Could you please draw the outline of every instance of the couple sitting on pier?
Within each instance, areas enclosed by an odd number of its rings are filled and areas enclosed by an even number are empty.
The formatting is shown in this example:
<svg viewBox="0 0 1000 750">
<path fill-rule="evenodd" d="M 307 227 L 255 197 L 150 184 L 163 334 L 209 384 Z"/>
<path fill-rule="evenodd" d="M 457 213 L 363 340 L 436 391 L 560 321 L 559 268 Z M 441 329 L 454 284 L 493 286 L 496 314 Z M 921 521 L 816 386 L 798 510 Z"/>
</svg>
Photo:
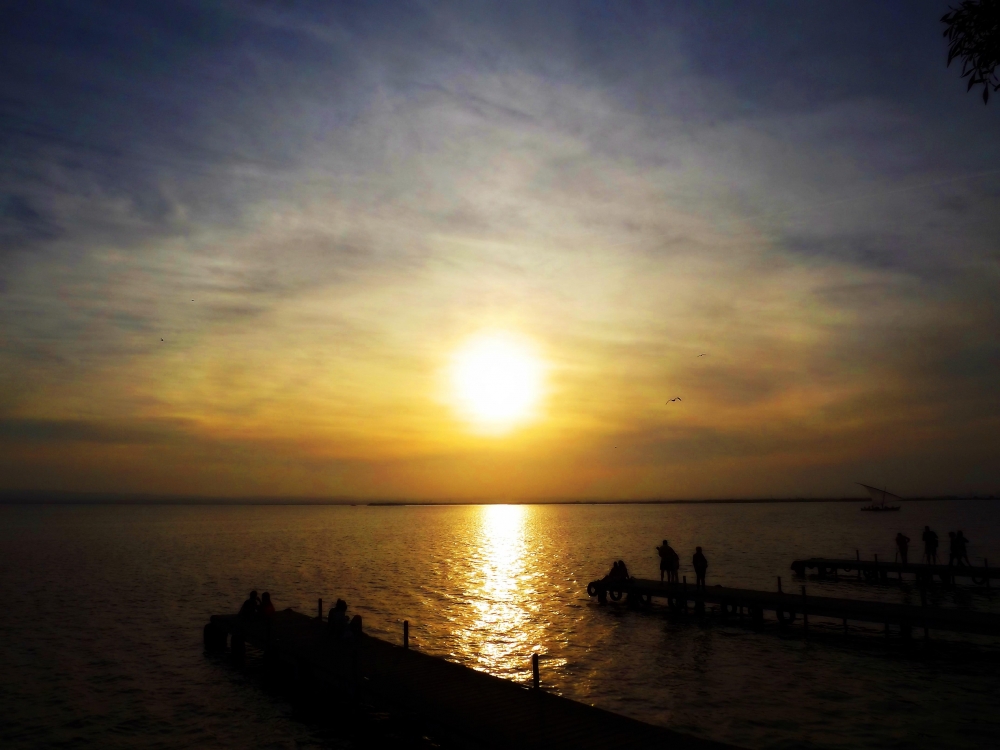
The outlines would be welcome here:
<svg viewBox="0 0 1000 750">
<path fill-rule="evenodd" d="M 260 598 L 258 598 L 257 591 L 252 589 L 248 598 L 241 607 L 238 614 L 243 619 L 251 619 L 263 617 L 269 617 L 275 614 L 275 609 L 271 601 L 269 592 L 264 592 Z"/>
<path fill-rule="evenodd" d="M 610 571 L 605 578 L 611 580 L 627 580 L 630 576 L 626 565 L 623 560 L 619 560 L 614 562 Z"/>
<path fill-rule="evenodd" d="M 330 635 L 336 639 L 348 638 L 362 635 L 362 619 L 360 615 L 356 615 L 349 619 L 347 615 L 347 602 L 338 598 L 334 607 L 331 608 L 328 615 L 328 623 Z"/>
</svg>

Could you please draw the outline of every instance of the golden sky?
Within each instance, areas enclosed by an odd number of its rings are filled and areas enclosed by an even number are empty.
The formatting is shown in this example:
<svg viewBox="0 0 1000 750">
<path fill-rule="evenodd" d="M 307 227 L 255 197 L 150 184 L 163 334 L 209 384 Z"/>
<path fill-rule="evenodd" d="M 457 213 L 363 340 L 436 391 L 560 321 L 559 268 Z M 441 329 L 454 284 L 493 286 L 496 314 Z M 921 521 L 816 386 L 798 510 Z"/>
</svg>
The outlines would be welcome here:
<svg viewBox="0 0 1000 750">
<path fill-rule="evenodd" d="M 52 42 L 26 34 L 15 51 L 27 62 L 9 88 L 23 102 L 1 158 L 4 250 L 0 258 L 0 489 L 235 496 L 467 499 L 844 496 L 861 480 L 910 495 L 999 491 L 998 154 L 981 136 L 996 132 L 996 107 L 984 109 L 940 59 L 935 18 L 918 18 L 899 42 L 915 83 L 903 92 L 873 84 L 863 50 L 825 32 L 830 18 L 815 10 L 768 26 L 768 48 L 797 62 L 780 72 L 721 19 L 635 13 L 594 20 L 576 6 L 471 12 L 440 6 L 382 17 L 224 6 L 201 36 L 187 37 L 157 16 L 115 19 L 102 46 L 86 43 L 95 19 L 79 11 L 80 39 Z M 507 341 L 538 371 L 539 396 L 520 420 L 488 428 L 472 419 L 453 382 L 456 356 L 485 336 Z M 722 50 L 739 62 L 722 72 L 706 62 Z M 819 60 L 829 67 L 824 88 L 810 78 Z M 874 30 L 893 19 L 873 10 Z M 141 47 L 155 30 L 160 48 Z"/>
</svg>

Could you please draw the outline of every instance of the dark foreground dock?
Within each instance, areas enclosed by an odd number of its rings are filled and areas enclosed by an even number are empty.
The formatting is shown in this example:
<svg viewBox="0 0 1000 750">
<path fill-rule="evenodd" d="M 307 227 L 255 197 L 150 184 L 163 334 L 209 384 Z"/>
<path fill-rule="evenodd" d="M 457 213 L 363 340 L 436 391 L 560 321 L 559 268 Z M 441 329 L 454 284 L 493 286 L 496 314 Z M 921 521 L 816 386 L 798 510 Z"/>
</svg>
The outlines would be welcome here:
<svg viewBox="0 0 1000 750">
<path fill-rule="evenodd" d="M 815 570 L 820 578 L 836 578 L 840 572 L 853 573 L 859 579 L 871 582 L 887 582 L 891 577 L 902 578 L 903 574 L 912 575 L 918 583 L 930 583 L 935 576 L 943 583 L 953 585 L 957 578 L 970 578 L 974 584 L 990 586 L 990 579 L 1000 579 L 1000 568 L 985 566 L 945 565 L 935 565 L 916 563 L 885 562 L 877 560 L 810 558 L 792 561 L 791 568 L 798 576 L 804 576 L 807 570 Z"/>
<path fill-rule="evenodd" d="M 419 716 L 464 747 L 580 748 L 665 748 L 669 750 L 732 750 L 732 746 L 695 738 L 595 708 L 537 689 L 532 689 L 367 635 L 346 639 L 331 639 L 325 621 L 286 609 L 267 620 L 244 620 L 234 615 L 214 615 L 205 629 L 205 648 L 224 651 L 228 639 L 233 660 L 241 663 L 248 643 L 263 650 L 265 663 L 303 685 L 330 683 L 349 688 L 351 693 L 376 696 L 382 703 Z"/>
<path fill-rule="evenodd" d="M 797 616 L 806 628 L 810 616 L 842 620 L 846 629 L 848 620 L 883 625 L 888 636 L 890 626 L 898 627 L 901 635 L 909 638 L 914 627 L 923 628 L 925 636 L 932 630 L 993 636 L 1000 635 L 1000 615 L 957 608 L 949 608 L 806 595 L 805 587 L 798 593 L 776 591 L 772 592 L 712 586 L 699 590 L 692 585 L 631 578 L 626 580 L 602 579 L 588 584 L 588 595 L 597 597 L 599 601 L 626 599 L 629 606 L 648 606 L 654 598 L 663 598 L 674 611 L 687 611 L 690 605 L 696 612 L 703 612 L 706 604 L 718 605 L 720 614 L 727 617 L 747 617 L 755 624 L 763 623 L 764 611 L 773 611 L 781 623 L 793 622 Z"/>
</svg>

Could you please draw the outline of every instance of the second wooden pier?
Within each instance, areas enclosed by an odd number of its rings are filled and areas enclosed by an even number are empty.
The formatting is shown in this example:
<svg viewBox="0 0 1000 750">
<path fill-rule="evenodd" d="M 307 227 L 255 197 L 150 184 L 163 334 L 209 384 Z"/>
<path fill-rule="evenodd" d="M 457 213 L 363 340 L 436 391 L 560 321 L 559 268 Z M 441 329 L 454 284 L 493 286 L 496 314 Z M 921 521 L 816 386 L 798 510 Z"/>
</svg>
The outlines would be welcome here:
<svg viewBox="0 0 1000 750">
<path fill-rule="evenodd" d="M 630 606 L 649 606 L 654 598 L 663 598 L 672 610 L 703 612 L 706 604 L 718 605 L 722 616 L 741 617 L 745 614 L 755 623 L 762 623 L 765 611 L 773 611 L 780 622 L 792 622 L 798 616 L 807 628 L 809 616 L 830 618 L 843 621 L 844 626 L 853 621 L 883 625 L 888 633 L 890 626 L 895 626 L 904 637 L 909 637 L 914 627 L 924 628 L 925 635 L 932 630 L 995 636 L 1000 635 L 1000 615 L 957 608 L 949 608 L 917 605 L 807 595 L 804 585 L 800 592 L 764 591 L 714 586 L 699 589 L 692 585 L 641 579 L 606 579 L 590 582 L 587 593 L 600 601 L 625 599 Z"/>
<path fill-rule="evenodd" d="M 792 561 L 791 568 L 797 575 L 804 576 L 807 570 L 815 570 L 820 578 L 836 578 L 839 572 L 855 573 L 859 579 L 871 582 L 887 582 L 892 575 L 900 579 L 903 574 L 912 575 L 919 583 L 929 583 L 935 576 L 944 583 L 954 585 L 956 578 L 970 578 L 974 584 L 990 586 L 991 579 L 1000 579 L 1000 568 L 988 567 L 988 562 L 982 566 L 950 565 L 934 565 L 918 563 L 907 563 L 879 561 L 877 557 L 870 561 L 858 559 L 811 558 Z"/>
</svg>

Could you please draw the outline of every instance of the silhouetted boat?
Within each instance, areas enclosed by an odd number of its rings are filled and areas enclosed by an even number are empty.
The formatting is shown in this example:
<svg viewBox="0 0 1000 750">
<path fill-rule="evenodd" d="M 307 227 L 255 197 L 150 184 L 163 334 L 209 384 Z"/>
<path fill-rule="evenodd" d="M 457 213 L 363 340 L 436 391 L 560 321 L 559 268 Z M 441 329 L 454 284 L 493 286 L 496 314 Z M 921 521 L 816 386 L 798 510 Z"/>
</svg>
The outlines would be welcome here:
<svg viewBox="0 0 1000 750">
<path fill-rule="evenodd" d="M 902 507 L 898 505 L 886 505 L 887 497 L 901 502 L 902 498 L 892 493 L 888 493 L 885 489 L 881 489 L 861 483 L 857 483 L 868 491 L 872 499 L 872 503 L 861 508 L 862 511 L 882 512 L 895 511 L 899 511 Z M 877 505 L 876 501 L 881 501 Z"/>
</svg>

